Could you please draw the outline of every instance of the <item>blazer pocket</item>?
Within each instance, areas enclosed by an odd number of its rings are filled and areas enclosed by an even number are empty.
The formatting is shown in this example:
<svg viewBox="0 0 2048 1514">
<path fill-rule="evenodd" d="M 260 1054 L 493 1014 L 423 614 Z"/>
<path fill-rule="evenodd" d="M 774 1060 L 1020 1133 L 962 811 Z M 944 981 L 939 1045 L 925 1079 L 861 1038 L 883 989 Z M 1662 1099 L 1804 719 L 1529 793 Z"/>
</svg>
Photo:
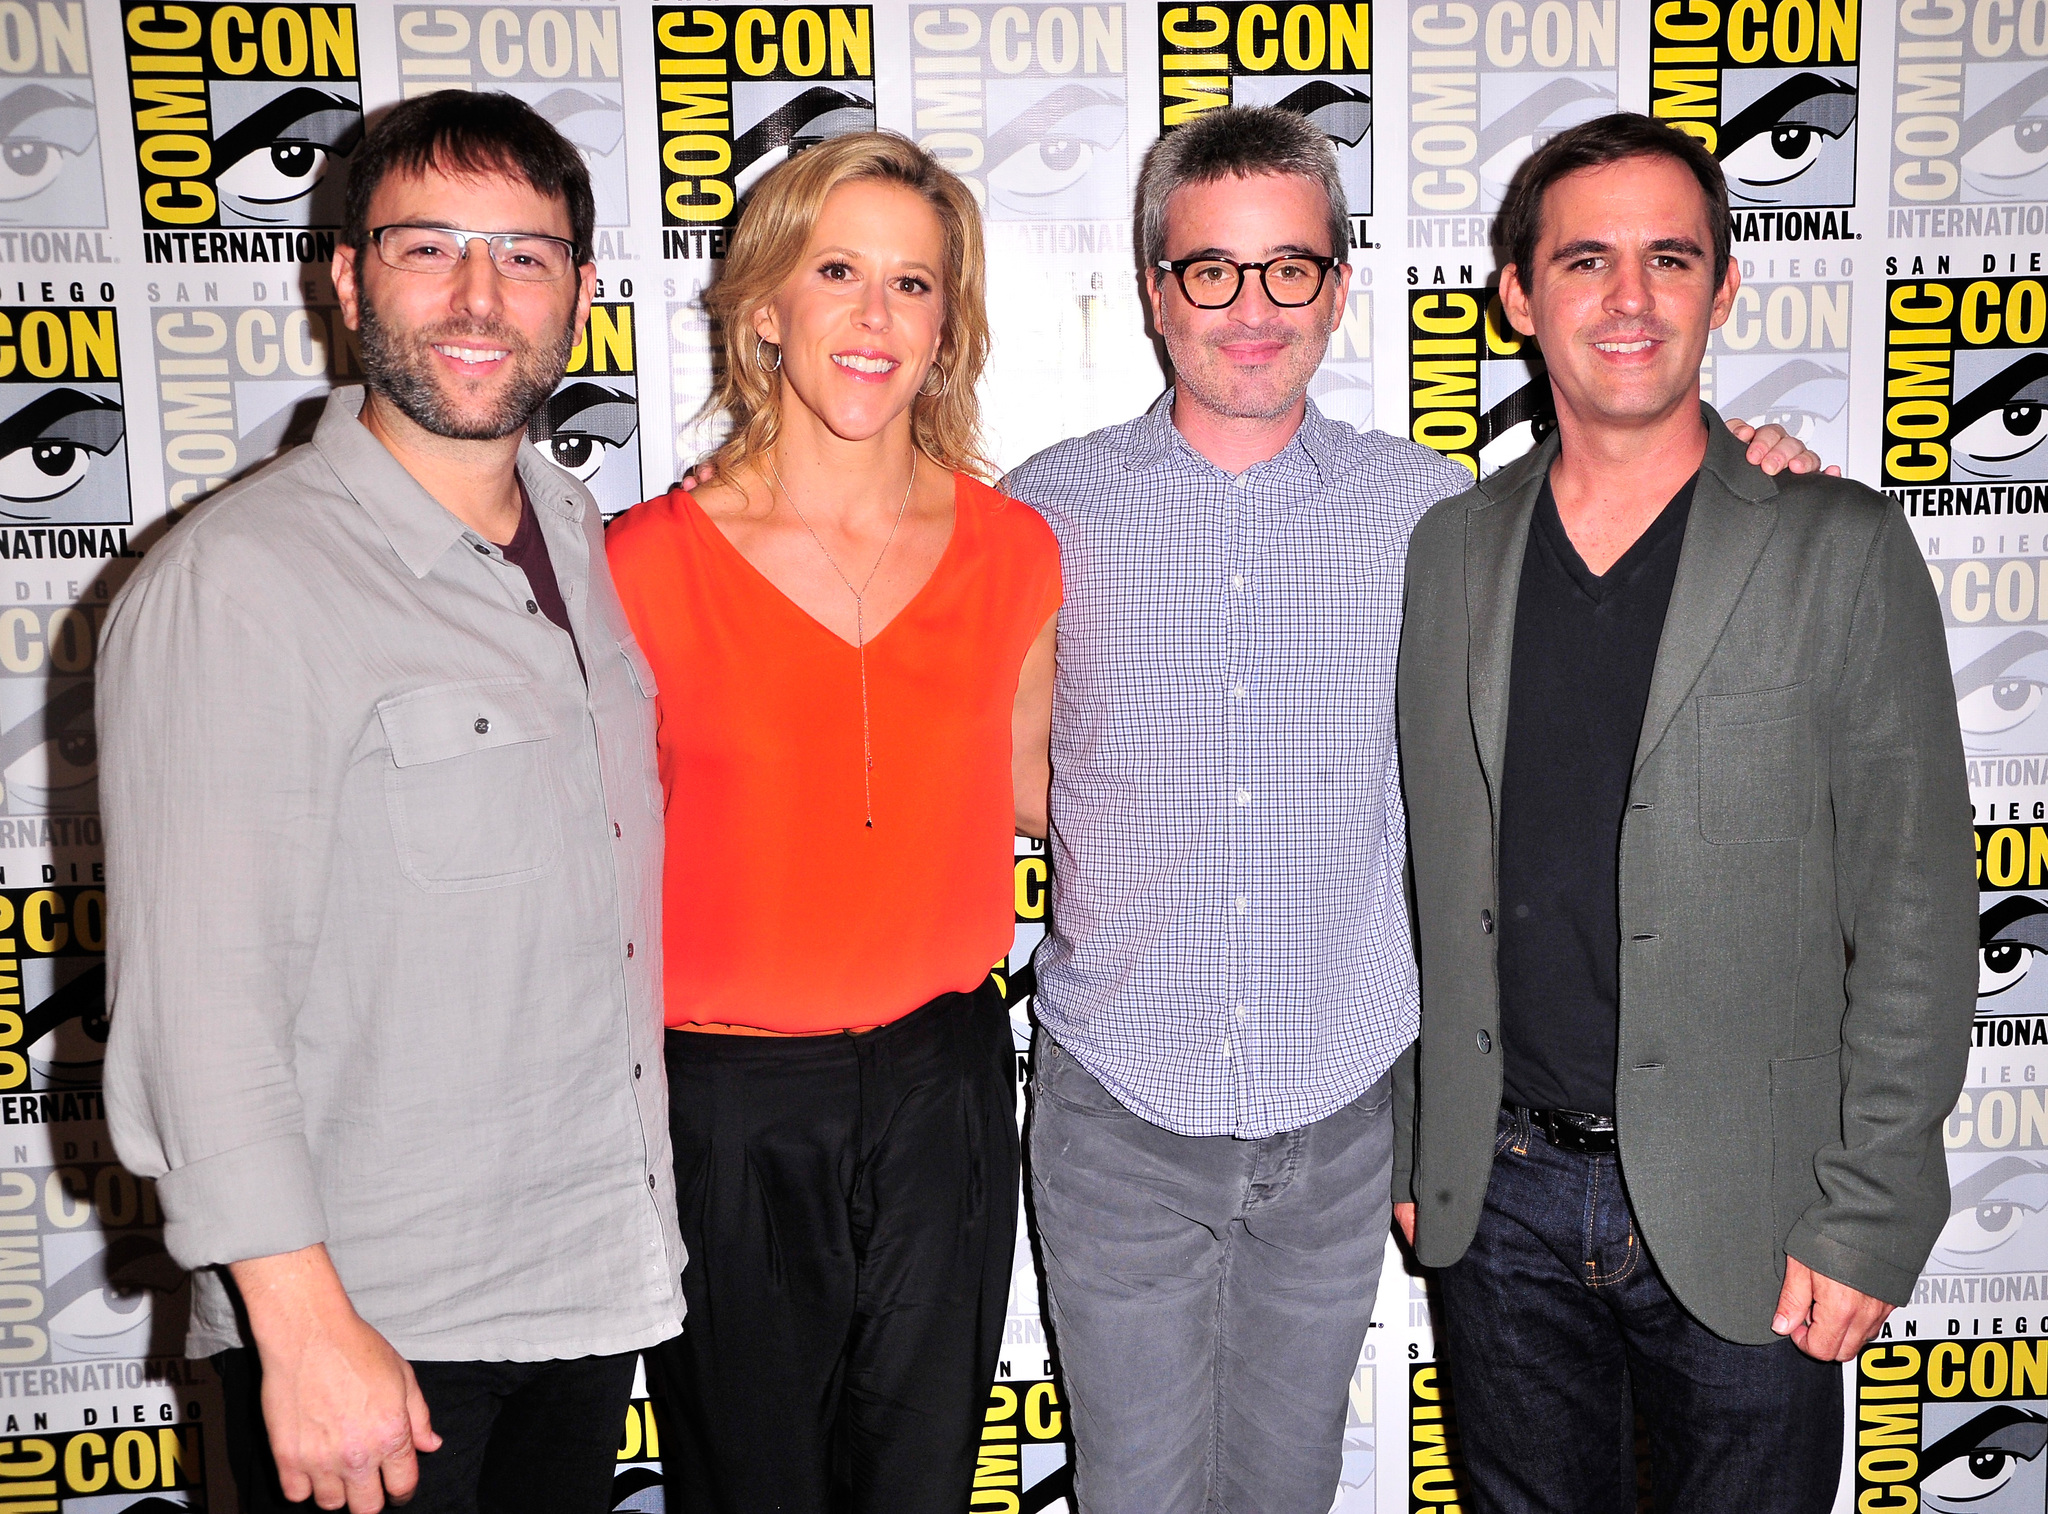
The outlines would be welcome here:
<svg viewBox="0 0 2048 1514">
<path fill-rule="evenodd" d="M 1807 683 L 1773 689 L 1698 698 L 1700 828 L 1708 843 L 1723 844 L 1793 839 L 1804 835 L 1812 822 L 1812 746 Z"/>
<path fill-rule="evenodd" d="M 399 866 L 407 878 L 429 892 L 458 892 L 508 885 L 538 878 L 556 865 L 562 846 L 551 767 L 553 726 L 528 679 L 502 678 L 431 686 L 382 702 L 377 708 L 392 761 L 383 781 Z"/>
<path fill-rule="evenodd" d="M 1801 1218 L 1822 1195 L 1814 1158 L 1822 1151 L 1841 1143 L 1841 1056 L 1839 1047 L 1817 1055 L 1771 1061 L 1769 1068 L 1772 1152 L 1772 1193 L 1777 1242 L 1781 1245 Z"/>
</svg>

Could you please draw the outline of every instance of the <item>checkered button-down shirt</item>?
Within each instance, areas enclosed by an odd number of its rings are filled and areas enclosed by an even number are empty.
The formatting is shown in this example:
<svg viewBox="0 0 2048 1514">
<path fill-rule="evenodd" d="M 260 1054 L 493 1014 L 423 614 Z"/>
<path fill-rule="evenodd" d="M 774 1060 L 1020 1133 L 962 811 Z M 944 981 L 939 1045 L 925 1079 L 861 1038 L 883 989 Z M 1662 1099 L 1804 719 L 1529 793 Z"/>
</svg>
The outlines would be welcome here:
<svg viewBox="0 0 2048 1514">
<path fill-rule="evenodd" d="M 1281 454 L 1234 477 L 1199 455 L 1170 424 L 1171 393 L 1143 417 L 1046 450 L 1010 474 L 1004 489 L 1042 511 L 1060 538 L 1064 579 L 1052 743 L 1053 926 L 1037 957 L 1036 1010 L 1043 1027 L 1132 1111 L 1178 1134 L 1257 1138 L 1310 1124 L 1353 1101 L 1386 1072 L 1417 1032 L 1418 993 L 1404 893 L 1405 819 L 1397 767 L 1394 692 L 1404 559 L 1410 532 L 1428 505 L 1470 486 L 1466 471 L 1411 443 L 1326 419 L 1311 402 L 1300 430 Z"/>
</svg>

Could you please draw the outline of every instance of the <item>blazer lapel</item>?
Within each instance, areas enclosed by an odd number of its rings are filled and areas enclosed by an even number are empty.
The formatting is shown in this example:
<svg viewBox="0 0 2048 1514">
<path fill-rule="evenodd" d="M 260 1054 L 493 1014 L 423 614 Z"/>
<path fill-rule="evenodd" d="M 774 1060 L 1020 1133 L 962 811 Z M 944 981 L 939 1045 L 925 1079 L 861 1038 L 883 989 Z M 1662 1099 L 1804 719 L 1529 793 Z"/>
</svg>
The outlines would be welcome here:
<svg viewBox="0 0 2048 1514">
<path fill-rule="evenodd" d="M 1709 434 L 1708 449 L 1696 485 L 1668 611 L 1663 628 L 1633 769 L 1638 772 L 1683 706 L 1705 668 L 1773 530 L 1777 515 L 1776 488 L 1765 474 L 1747 463 L 1743 449 L 1711 408 L 1703 405 Z"/>
<path fill-rule="evenodd" d="M 1558 447 L 1555 435 L 1543 446 L 1480 485 L 1489 502 L 1470 509 L 1466 524 L 1465 577 L 1469 629 L 1468 698 L 1477 749 L 1493 803 L 1496 828 L 1504 760 L 1510 677 L 1519 584 L 1534 506 Z"/>
</svg>

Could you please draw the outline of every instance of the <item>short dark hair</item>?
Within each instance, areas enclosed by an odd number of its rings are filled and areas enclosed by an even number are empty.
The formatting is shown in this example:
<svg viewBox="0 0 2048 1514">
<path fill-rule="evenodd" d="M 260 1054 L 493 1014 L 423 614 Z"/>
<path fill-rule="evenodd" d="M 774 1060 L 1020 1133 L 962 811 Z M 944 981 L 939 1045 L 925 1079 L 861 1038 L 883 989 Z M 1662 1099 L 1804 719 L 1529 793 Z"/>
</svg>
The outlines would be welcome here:
<svg viewBox="0 0 2048 1514">
<path fill-rule="evenodd" d="M 1706 201 L 1716 286 L 1724 279 L 1730 259 L 1732 220 L 1722 168 L 1696 137 L 1636 113 L 1617 112 L 1582 123 L 1555 135 L 1524 162 L 1513 177 L 1495 221 L 1493 239 L 1501 264 L 1514 263 L 1525 288 L 1541 231 L 1543 200 L 1548 187 L 1568 174 L 1633 158 L 1662 157 L 1684 164 L 1698 181 Z"/>
<path fill-rule="evenodd" d="M 1282 175 L 1310 178 L 1322 186 L 1328 202 L 1332 254 L 1340 263 L 1349 259 L 1350 237 L 1347 208 L 1336 155 L 1327 134 L 1304 115 L 1277 107 L 1219 107 L 1200 113 L 1194 121 L 1162 136 L 1147 153 L 1140 176 L 1137 217 L 1141 256 L 1148 270 L 1166 257 L 1165 213 L 1168 199 L 1180 187 L 1234 178 Z"/>
<path fill-rule="evenodd" d="M 353 157 L 345 193 L 343 240 L 359 252 L 367 245 L 369 204 L 379 183 L 387 174 L 437 172 L 454 175 L 502 175 L 523 181 L 541 195 L 565 200 L 578 264 L 593 262 L 595 209 L 588 168 L 577 151 L 549 121 L 524 102 L 506 93 L 443 90 L 402 101 L 390 109 L 371 129 Z"/>
</svg>

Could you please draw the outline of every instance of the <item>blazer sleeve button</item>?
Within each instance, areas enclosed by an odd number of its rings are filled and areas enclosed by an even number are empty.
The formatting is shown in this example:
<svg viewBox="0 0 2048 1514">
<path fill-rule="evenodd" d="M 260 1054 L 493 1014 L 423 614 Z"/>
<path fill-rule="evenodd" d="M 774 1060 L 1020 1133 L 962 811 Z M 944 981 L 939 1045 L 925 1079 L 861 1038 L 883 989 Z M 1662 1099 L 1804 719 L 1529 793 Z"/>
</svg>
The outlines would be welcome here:
<svg viewBox="0 0 2048 1514">
<path fill-rule="evenodd" d="M 1479 1051 L 1483 1054 L 1490 1054 L 1492 1043 L 1492 1039 L 1489 1032 L 1482 1028 L 1476 1033 L 1476 1044 Z"/>
<path fill-rule="evenodd" d="M 1494 930 L 1494 920 L 1490 909 L 1483 909 L 1480 913 L 1480 925 L 1483 933 L 1491 934 Z"/>
</svg>

